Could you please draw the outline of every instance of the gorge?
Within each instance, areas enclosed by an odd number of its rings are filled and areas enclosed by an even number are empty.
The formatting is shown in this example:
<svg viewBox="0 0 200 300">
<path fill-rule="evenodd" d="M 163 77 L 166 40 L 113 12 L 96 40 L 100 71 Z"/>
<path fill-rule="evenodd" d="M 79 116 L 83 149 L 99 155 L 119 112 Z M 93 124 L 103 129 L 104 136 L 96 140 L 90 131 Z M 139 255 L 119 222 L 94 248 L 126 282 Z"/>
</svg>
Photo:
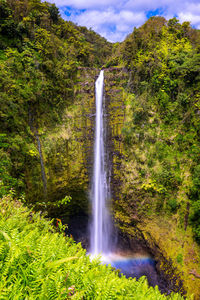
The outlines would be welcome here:
<svg viewBox="0 0 200 300">
<path fill-rule="evenodd" d="M 168 20 L 160 16 L 151 17 L 141 26 L 133 31 L 123 42 L 112 44 L 92 30 L 63 20 L 55 5 L 37 0 L 0 0 L 0 147 L 0 208 L 0 256 L 1 268 L 0 293 L 7 299 L 28 297 L 44 299 L 67 299 L 72 297 L 76 299 L 116 299 L 126 297 L 137 299 L 175 299 L 192 298 L 198 300 L 200 296 L 200 190 L 199 186 L 200 178 L 200 133 L 200 80 L 199 76 L 200 58 L 200 31 L 191 27 L 188 21 L 181 23 L 175 18 Z M 103 265 L 96 259 L 90 261 L 84 249 L 94 254 L 112 252 L 107 257 L 114 267 Z M 95 83 L 103 99 L 101 114 L 97 113 L 95 103 Z M 105 213 L 105 203 L 101 207 L 101 213 L 97 212 L 98 204 L 97 195 L 108 200 L 108 213 Z M 148 281 L 143 277 L 139 279 L 123 277 L 116 269 L 123 269 L 122 273 L 138 278 L 142 275 L 148 276 Z M 99 119 L 99 133 L 94 131 L 97 114 Z M 171 291 L 180 295 L 166 296 Z M 95 142 L 95 138 L 101 133 L 101 138 Z M 110 228 L 106 239 L 105 229 Z M 101 188 L 94 186 L 99 181 Z M 96 204 L 91 208 L 93 199 Z M 155 285 L 159 286 L 161 293 Z"/>
<path fill-rule="evenodd" d="M 90 246 L 86 245 L 89 250 L 92 259 L 99 256 L 100 254 L 102 263 L 109 264 L 126 276 L 139 278 L 142 276 L 146 276 L 150 285 L 154 287 L 157 285 L 162 293 L 170 294 L 176 287 L 169 279 L 167 283 L 167 277 L 162 271 L 160 275 L 156 269 L 156 263 L 152 256 L 144 245 L 142 246 L 140 241 L 134 240 L 133 249 L 126 245 L 123 240 L 119 238 L 117 228 L 114 228 L 112 213 L 112 205 L 111 201 L 112 197 L 112 193 L 111 186 L 112 178 L 111 178 L 113 162 L 109 161 L 109 157 L 113 157 L 111 150 L 108 146 L 109 144 L 107 131 L 109 132 L 108 124 L 109 122 L 108 112 L 106 110 L 106 103 L 104 80 L 104 72 L 102 69 L 95 83 L 95 105 L 96 109 L 95 113 L 94 134 L 94 147 L 92 180 L 90 197 L 92 209 L 91 208 L 92 213 L 90 225 L 88 232 L 76 232 L 77 225 L 73 223 L 73 229 L 68 233 L 74 233 L 77 240 L 81 240 L 83 235 L 85 234 L 88 241 Z M 81 227 L 87 225 L 83 222 L 79 224 Z M 81 222 L 81 219 L 77 218 L 76 222 Z M 86 236 L 90 231 L 90 239 Z"/>
</svg>

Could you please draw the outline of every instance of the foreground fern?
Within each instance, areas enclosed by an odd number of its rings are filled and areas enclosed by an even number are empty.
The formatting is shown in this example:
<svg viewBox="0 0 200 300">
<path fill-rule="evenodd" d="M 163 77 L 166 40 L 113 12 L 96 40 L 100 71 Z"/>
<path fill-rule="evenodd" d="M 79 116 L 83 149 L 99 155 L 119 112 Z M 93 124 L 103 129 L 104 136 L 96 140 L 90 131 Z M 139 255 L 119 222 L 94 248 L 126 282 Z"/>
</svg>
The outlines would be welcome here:
<svg viewBox="0 0 200 300">
<path fill-rule="evenodd" d="M 20 202 L 15 202 L 9 197 L 5 197 L 0 202 L 0 299 L 34 299 L 32 300 L 41 299 L 105 299 L 150 299 L 154 300 L 167 299 L 183 299 L 180 295 L 172 295 L 167 297 L 159 293 L 158 288 L 148 287 L 146 279 L 142 277 L 138 282 L 134 279 L 128 279 L 123 276 L 119 277 L 116 272 L 112 271 L 111 266 L 101 265 L 98 260 L 91 262 L 85 251 L 80 244 L 76 244 L 72 239 L 64 237 L 62 234 L 57 233 L 49 221 L 41 217 L 39 213 L 34 213 L 23 207 Z"/>
</svg>

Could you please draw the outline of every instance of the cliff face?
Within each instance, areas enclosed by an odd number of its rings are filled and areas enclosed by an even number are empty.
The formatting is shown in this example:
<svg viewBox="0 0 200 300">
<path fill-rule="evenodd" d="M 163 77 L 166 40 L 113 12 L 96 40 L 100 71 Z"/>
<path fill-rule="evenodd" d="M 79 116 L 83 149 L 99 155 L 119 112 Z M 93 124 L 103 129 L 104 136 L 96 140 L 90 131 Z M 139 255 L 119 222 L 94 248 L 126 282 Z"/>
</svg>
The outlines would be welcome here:
<svg viewBox="0 0 200 300">
<path fill-rule="evenodd" d="M 92 170 L 93 152 L 94 123 L 95 111 L 95 93 L 94 89 L 95 79 L 98 73 L 98 69 L 83 68 L 79 68 L 76 85 L 74 88 L 75 91 L 73 99 L 73 104 L 67 107 L 64 112 L 62 122 L 54 128 L 44 128 L 42 132 L 38 132 L 38 136 L 40 140 L 43 164 L 46 176 L 46 193 L 44 194 L 40 161 L 39 155 L 35 156 L 36 164 L 31 169 L 27 166 L 26 176 L 27 190 L 27 198 L 34 203 L 37 200 L 39 207 L 48 202 L 55 203 L 69 194 L 72 198 L 69 207 L 66 212 L 67 215 L 72 214 L 76 214 L 88 211 L 88 193 L 90 178 Z M 50 205 L 48 209 L 50 214 L 59 213 L 59 210 Z M 44 198 L 43 204 L 40 202 Z M 37 142 L 35 145 L 38 148 Z"/>
<path fill-rule="evenodd" d="M 154 107 L 150 107 L 147 113 L 145 105 L 148 105 L 150 96 L 147 94 L 134 100 L 137 96 L 131 93 L 129 85 L 130 77 L 130 73 L 126 69 L 120 68 L 110 68 L 105 70 L 105 92 L 107 116 L 107 122 L 109 130 L 109 134 L 107 140 L 107 145 L 110 152 L 110 161 L 112 165 L 111 187 L 113 202 L 114 218 L 117 225 L 120 229 L 130 241 L 136 239 L 140 243 L 144 243 L 153 255 L 157 262 L 157 268 L 171 284 L 171 289 L 179 292 L 190 297 L 193 293 L 195 299 L 199 299 L 200 284 L 199 279 L 200 270 L 199 267 L 199 248 L 193 238 L 192 230 L 190 226 L 186 226 L 187 206 L 181 211 L 184 218 L 180 223 L 178 215 L 173 216 L 172 211 L 168 211 L 167 200 L 161 186 L 154 186 L 153 182 L 146 183 L 152 166 L 148 162 L 149 158 L 156 161 L 155 157 L 151 154 L 151 150 L 160 133 L 159 116 L 154 109 Z M 177 195 L 174 191 L 174 195 L 180 202 L 180 195 L 183 202 L 185 201 L 185 183 L 189 177 L 189 173 L 186 174 L 186 166 L 182 168 L 184 181 Z M 136 129 L 134 133 L 132 127 L 134 122 L 138 122 L 140 130 Z M 150 131 L 147 126 L 151 126 L 155 122 L 159 122 Z M 138 103 L 137 107 L 134 103 Z"/>
<path fill-rule="evenodd" d="M 88 213 L 89 206 L 88 193 L 90 186 L 92 173 L 95 120 L 95 81 L 99 73 L 99 69 L 85 68 L 79 68 L 76 86 L 74 88 L 75 92 L 73 101 L 73 105 L 68 106 L 64 111 L 62 123 L 53 128 L 44 128 L 42 132 L 37 132 L 37 139 L 35 139 L 35 146 L 39 152 L 35 156 L 35 166 L 31 168 L 27 167 L 26 175 L 27 191 L 27 197 L 30 202 L 37 200 L 39 203 L 44 196 L 47 202 L 55 202 L 63 198 L 69 194 L 72 198 L 68 213 L 76 215 L 81 212 Z M 108 162 L 110 166 L 111 174 L 110 173 L 112 196 L 115 201 L 118 197 L 120 180 L 120 170 L 123 148 L 121 132 L 124 123 L 125 113 L 125 97 L 124 88 L 127 83 L 128 74 L 125 69 L 115 68 L 105 69 L 104 99 L 105 103 L 105 121 L 107 128 L 107 144 Z M 44 193 L 44 181 L 42 175 L 45 172 L 46 180 L 46 193 Z M 41 168 L 41 160 L 44 167 L 44 172 Z M 38 149 L 38 138 L 41 145 Z M 53 213 L 50 207 L 50 213 Z"/>
<path fill-rule="evenodd" d="M 109 155 L 109 161 L 111 165 L 111 192 L 114 203 L 118 199 L 120 191 L 121 179 L 121 175 L 120 173 L 123 154 L 122 127 L 123 128 L 125 117 L 125 95 L 124 88 L 126 87 L 128 78 L 128 74 L 126 70 L 122 68 L 109 68 L 105 70 L 105 98 L 106 120 L 108 130 L 107 143 L 106 147 L 108 151 Z"/>
</svg>

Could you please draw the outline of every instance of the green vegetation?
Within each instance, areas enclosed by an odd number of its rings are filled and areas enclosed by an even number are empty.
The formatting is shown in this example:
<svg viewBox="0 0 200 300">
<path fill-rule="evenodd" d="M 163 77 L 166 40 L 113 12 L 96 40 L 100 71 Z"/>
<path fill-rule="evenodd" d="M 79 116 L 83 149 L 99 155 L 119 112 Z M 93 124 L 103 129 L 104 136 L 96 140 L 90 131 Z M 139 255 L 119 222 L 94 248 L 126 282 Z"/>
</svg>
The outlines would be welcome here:
<svg viewBox="0 0 200 300">
<path fill-rule="evenodd" d="M 200 252 L 199 245 L 199 234 L 200 218 L 199 195 L 200 120 L 199 92 L 200 88 L 200 79 L 199 75 L 200 63 L 200 31 L 192 28 L 188 22 L 181 24 L 175 18 L 168 21 L 161 17 L 152 17 L 141 27 L 133 31 L 123 43 L 114 45 L 112 57 L 107 62 L 107 66 L 116 66 L 128 74 L 126 85 L 121 80 L 118 85 L 124 90 L 122 104 L 125 108 L 124 122 L 120 125 L 122 131 L 118 135 L 117 140 L 122 142 L 120 147 L 121 163 L 115 170 L 121 183 L 118 187 L 117 198 L 115 202 L 115 217 L 121 229 L 131 236 L 144 236 L 150 247 L 154 250 L 158 260 L 163 256 L 169 261 L 173 262 L 174 269 L 162 259 L 162 269 L 173 278 L 174 274 L 178 274 L 183 282 L 183 286 L 188 296 L 193 294 L 195 300 L 200 298 L 200 286 L 198 277 L 200 272 L 199 263 Z M 115 101 L 116 94 L 113 88 L 112 101 Z M 114 154 L 119 150 L 115 145 Z"/>
<path fill-rule="evenodd" d="M 69 218 L 73 215 L 81 212 L 88 213 L 88 186 L 92 153 L 94 112 L 94 79 L 102 65 L 108 68 L 105 72 L 105 89 L 108 105 L 109 144 L 113 150 L 112 156 L 115 205 L 115 217 L 120 227 L 130 234 L 139 229 L 147 241 L 156 241 L 164 256 L 176 266 L 184 281 L 184 288 L 199 298 L 199 284 L 196 279 L 200 271 L 197 265 L 199 258 L 199 247 L 194 241 L 200 244 L 200 93 L 200 31 L 192 28 L 188 22 L 180 24 L 175 17 L 167 22 L 163 17 L 152 17 L 142 26 L 129 35 L 123 43 L 111 44 L 91 30 L 63 20 L 54 4 L 37 0 L 0 0 L 0 169 L 1 225 L 0 241 L 1 269 L 1 295 L 6 299 L 19 299 L 26 296 L 30 299 L 56 299 L 95 299 L 120 299 L 130 294 L 131 299 L 166 299 L 155 289 L 149 289 L 144 279 L 138 281 L 121 278 L 109 267 L 101 266 L 98 261 L 91 263 L 81 246 L 57 233 L 50 223 L 36 214 L 25 209 L 20 203 L 12 201 L 7 195 L 12 191 L 12 195 L 38 210 L 46 210 L 50 216 L 60 216 L 65 207 L 65 217 Z M 179 299 L 178 295 L 171 299 Z"/>
<path fill-rule="evenodd" d="M 181 25 L 175 18 L 168 21 L 161 17 L 151 17 L 143 26 L 133 31 L 119 47 L 121 56 L 118 56 L 118 64 L 126 67 L 129 71 L 130 77 L 126 94 L 126 119 L 122 133 L 124 144 L 124 173 L 122 177 L 124 188 L 124 195 L 130 203 L 126 204 L 122 198 L 121 206 L 133 207 L 136 214 L 140 217 L 149 216 L 161 213 L 176 217 L 180 226 L 186 230 L 188 223 L 192 225 L 196 240 L 200 242 L 199 190 L 200 175 L 199 171 L 200 143 L 199 135 L 200 125 L 200 93 L 200 79 L 199 75 L 200 61 L 200 31 L 191 28 L 187 21 Z M 116 64 L 115 53 L 109 64 Z"/>
<path fill-rule="evenodd" d="M 40 213 L 35 213 L 23 207 L 19 201 L 13 201 L 10 196 L 5 196 L 0 203 L 0 255 L 1 261 L 0 268 L 1 272 L 0 279 L 0 289 L 1 299 L 102 299 L 164 299 L 170 299 L 174 300 L 183 299 L 180 295 L 176 294 L 169 296 L 161 295 L 157 288 L 148 287 L 147 280 L 143 277 L 138 281 L 135 279 L 128 279 L 124 276 L 119 277 L 117 271 L 113 271 L 111 266 L 107 266 L 99 264 L 99 259 L 96 259 L 91 262 L 84 249 L 70 238 L 66 237 L 52 226 L 52 223 L 41 217 Z"/>
<path fill-rule="evenodd" d="M 181 24 L 175 18 L 168 21 L 161 17 L 152 17 L 142 26 L 129 35 L 124 42 L 116 44 L 113 48 L 112 57 L 107 61 L 106 66 L 111 68 L 110 73 L 118 68 L 117 78 L 122 77 L 118 84 L 111 79 L 106 84 L 111 86 L 111 103 L 115 103 L 119 88 L 123 89 L 120 106 L 125 108 L 124 115 L 124 122 L 118 119 L 119 113 L 115 117 L 114 122 L 119 124 L 117 137 L 113 129 L 112 137 L 115 141 L 114 150 L 114 159 L 121 162 L 114 169 L 117 179 L 115 197 L 115 217 L 120 229 L 131 236 L 144 236 L 151 249 L 154 249 L 158 260 L 162 260 L 162 268 L 172 277 L 176 272 L 183 281 L 183 286 L 188 295 L 194 295 L 195 300 L 200 298 L 199 272 L 200 242 L 199 236 L 200 216 L 199 195 L 200 120 L 200 75 L 200 31 L 192 28 L 188 22 Z M 169 261 L 173 261 L 171 267 L 163 261 L 163 256 Z M 128 76 L 125 86 L 123 80 L 124 76 Z M 175 271 L 172 266 L 176 267 Z"/>
<path fill-rule="evenodd" d="M 55 128 L 64 123 L 66 108 L 74 105 L 79 82 L 78 75 L 80 67 L 98 67 L 102 65 L 106 57 L 110 53 L 112 45 L 93 31 L 83 27 L 79 27 L 70 22 L 65 21 L 60 17 L 59 12 L 55 5 L 37 0 L 26 1 L 22 0 L 0 0 L 0 83 L 1 95 L 0 124 L 1 131 L 0 142 L 2 146 L 0 154 L 1 162 L 0 168 L 1 176 L 1 195 L 5 194 L 13 186 L 18 194 L 25 193 L 27 202 L 42 202 L 44 183 L 41 176 L 40 159 L 37 142 L 41 134 L 47 134 Z M 53 183 L 48 181 L 51 172 L 47 172 L 47 189 Z M 60 199 L 66 196 L 62 191 Z M 42 160 L 50 149 L 48 148 Z M 44 172 L 47 164 L 45 161 Z M 48 192 L 53 195 L 53 191 Z M 41 147 L 43 152 L 42 140 Z M 54 201 L 52 196 L 50 200 Z M 61 143 L 60 139 L 57 143 Z"/>
</svg>

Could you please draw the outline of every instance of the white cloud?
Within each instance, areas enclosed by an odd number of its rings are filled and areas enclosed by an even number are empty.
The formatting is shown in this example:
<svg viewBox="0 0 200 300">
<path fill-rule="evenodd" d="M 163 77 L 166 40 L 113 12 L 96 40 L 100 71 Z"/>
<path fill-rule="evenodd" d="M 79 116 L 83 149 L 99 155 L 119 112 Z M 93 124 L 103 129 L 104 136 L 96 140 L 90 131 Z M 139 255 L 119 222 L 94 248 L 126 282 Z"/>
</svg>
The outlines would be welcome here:
<svg viewBox="0 0 200 300">
<path fill-rule="evenodd" d="M 133 30 L 134 26 L 138 26 L 144 23 L 146 19 L 145 14 L 141 12 L 137 13 L 132 12 L 124 10 L 117 12 L 113 8 L 109 8 L 106 10 L 101 11 L 97 10 L 92 10 L 86 11 L 79 15 L 73 14 L 69 17 L 76 23 L 86 27 L 91 28 L 99 33 L 108 39 L 108 40 L 113 42 L 121 40 L 130 32 Z"/>
<path fill-rule="evenodd" d="M 186 3 L 185 8 L 184 10 L 178 12 L 178 17 L 180 21 L 180 22 L 189 21 L 191 22 L 191 25 L 195 26 L 198 30 L 200 27 L 200 3 Z"/>
<path fill-rule="evenodd" d="M 113 32 L 108 30 L 109 29 L 102 31 L 99 32 L 100 35 L 104 37 L 109 41 L 114 42 L 118 41 L 122 41 L 126 38 L 127 34 L 127 33 L 122 32 L 118 31 Z"/>
<path fill-rule="evenodd" d="M 195 14 L 193 14 L 190 12 L 183 13 L 181 12 L 178 16 L 178 17 L 180 21 L 180 22 L 189 21 L 190 21 L 192 25 L 197 26 L 197 27 L 200 26 L 200 16 Z"/>
<path fill-rule="evenodd" d="M 197 14 L 199 15 L 200 13 L 200 3 L 195 4 L 195 3 L 190 4 L 192 3 L 187 3 L 186 8 L 186 9 L 192 13 Z"/>
<path fill-rule="evenodd" d="M 94 30 L 111 41 L 122 41 L 126 36 L 128 34 L 133 31 L 133 28 L 142 25 L 147 18 L 148 13 L 153 11 L 153 14 L 161 14 L 167 19 L 177 16 L 180 22 L 186 21 L 190 21 L 193 26 L 200 29 L 200 0 L 99 0 L 101 1 L 93 0 L 49 0 L 49 2 L 54 3 L 60 8 L 62 17 L 72 21 L 80 25 L 85 26 Z M 68 7 L 68 16 L 65 15 L 65 8 Z"/>
<path fill-rule="evenodd" d="M 50 3 L 54 3 L 58 6 L 61 7 L 68 6 L 79 9 L 86 9 L 91 8 L 89 9 L 94 9 L 111 6 L 115 6 L 118 3 L 123 2 L 119 0 L 103 0 L 99 1 L 93 0 L 49 0 Z"/>
<path fill-rule="evenodd" d="M 159 7 L 160 7 L 160 5 L 162 1 L 163 0 L 157 1 L 159 0 L 150 1 L 152 0 L 128 0 L 130 1 L 126 1 L 125 7 L 129 9 L 140 10 L 146 11 L 147 10 L 154 10 Z"/>
<path fill-rule="evenodd" d="M 113 24 L 117 25 L 118 23 L 129 24 L 137 24 L 143 22 L 145 19 L 145 14 L 143 13 L 136 13 L 129 11 L 123 11 L 117 12 L 113 9 L 106 9 L 108 10 L 100 11 L 96 10 L 86 11 L 79 15 L 75 15 L 70 18 L 72 18 L 76 19 L 74 20 L 77 21 L 82 25 L 93 27 L 93 23 L 95 27 L 101 24 Z"/>
<path fill-rule="evenodd" d="M 126 24 L 124 24 L 120 22 L 120 23 L 116 25 L 116 31 L 119 32 L 128 32 L 130 28 L 130 26 Z"/>
</svg>

